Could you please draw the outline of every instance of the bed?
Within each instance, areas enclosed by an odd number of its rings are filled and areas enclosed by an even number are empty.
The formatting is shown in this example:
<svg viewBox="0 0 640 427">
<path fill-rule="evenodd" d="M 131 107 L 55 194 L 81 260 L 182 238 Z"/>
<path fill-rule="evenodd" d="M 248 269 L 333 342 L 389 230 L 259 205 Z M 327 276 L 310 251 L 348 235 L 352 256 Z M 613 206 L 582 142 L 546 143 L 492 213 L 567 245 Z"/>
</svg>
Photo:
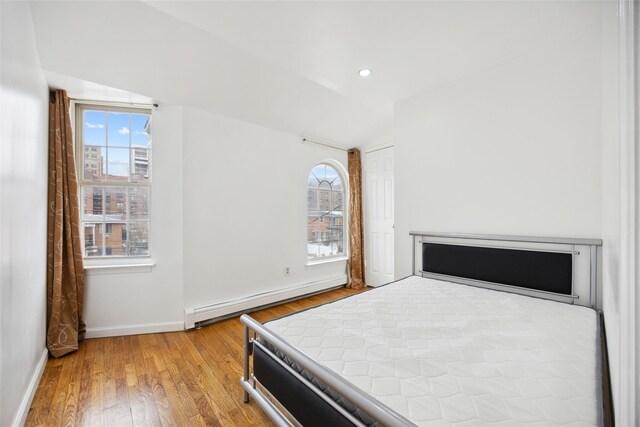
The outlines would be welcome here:
<svg viewBox="0 0 640 427">
<path fill-rule="evenodd" d="M 327 304 L 261 324 L 247 315 L 243 315 L 245 350 L 243 385 L 245 403 L 252 397 L 277 425 L 332 426 L 528 425 L 610 425 L 606 351 L 599 303 L 598 254 L 599 240 L 412 232 L 413 275 L 389 284 Z"/>
</svg>

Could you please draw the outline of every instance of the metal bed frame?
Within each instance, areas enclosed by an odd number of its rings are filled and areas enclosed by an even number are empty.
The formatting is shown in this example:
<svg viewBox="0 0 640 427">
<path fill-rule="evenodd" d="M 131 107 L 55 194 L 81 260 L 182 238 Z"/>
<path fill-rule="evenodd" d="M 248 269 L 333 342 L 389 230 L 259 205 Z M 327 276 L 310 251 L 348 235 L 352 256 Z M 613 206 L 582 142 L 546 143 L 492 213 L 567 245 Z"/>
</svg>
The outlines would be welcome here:
<svg viewBox="0 0 640 427">
<path fill-rule="evenodd" d="M 598 312 L 598 342 L 604 345 L 601 327 L 601 313 L 598 306 L 600 299 L 598 266 L 599 249 L 603 241 L 595 239 L 556 238 L 448 233 L 410 232 L 413 258 L 413 274 L 421 276 L 547 299 L 572 304 L 578 304 L 590 307 Z M 570 253 L 572 257 L 572 279 L 570 295 L 556 294 L 551 292 L 520 288 L 516 286 L 481 281 L 472 279 L 429 273 L 415 267 L 420 264 L 420 251 L 416 250 L 424 243 L 437 243 L 505 249 Z M 240 319 L 244 329 L 244 349 L 243 376 L 240 381 L 244 390 L 244 402 L 248 404 L 250 396 L 279 427 L 301 425 L 292 414 L 260 383 L 251 370 L 250 361 L 256 347 L 309 389 L 319 398 L 354 425 L 365 426 L 359 420 L 297 372 L 261 343 L 258 336 L 264 339 L 305 370 L 334 390 L 382 426 L 416 426 L 412 422 L 289 344 L 258 321 L 245 314 Z M 600 424 L 605 424 L 603 409 L 599 408 Z M 602 368 L 600 360 L 606 360 L 606 355 L 598 354 L 598 366 Z M 602 391 L 603 379 L 599 378 L 598 386 Z M 602 372 L 607 372 L 606 366 Z"/>
</svg>

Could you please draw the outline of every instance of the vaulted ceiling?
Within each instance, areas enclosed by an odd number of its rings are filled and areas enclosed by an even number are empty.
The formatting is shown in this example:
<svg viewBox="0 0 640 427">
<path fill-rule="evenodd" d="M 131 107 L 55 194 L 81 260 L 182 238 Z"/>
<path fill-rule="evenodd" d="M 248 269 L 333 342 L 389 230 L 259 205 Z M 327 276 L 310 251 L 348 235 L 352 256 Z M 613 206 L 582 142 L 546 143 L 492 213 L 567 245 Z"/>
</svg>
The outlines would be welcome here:
<svg viewBox="0 0 640 427">
<path fill-rule="evenodd" d="M 448 1 L 407 2 L 395 1 L 347 2 L 146 1 L 110 2 L 43 1 L 31 3 L 42 65 L 53 84 L 83 87 L 76 82 L 89 82 L 85 86 L 93 88 L 105 86 L 142 95 L 162 102 L 192 106 L 290 133 L 311 136 L 346 145 L 359 145 L 388 132 L 392 125 L 393 102 L 474 73 L 533 48 L 572 36 L 582 26 L 599 25 L 600 5 L 596 2 L 529 1 Z M 360 78 L 357 73 L 361 68 L 371 68 L 374 73 L 368 78 Z"/>
</svg>

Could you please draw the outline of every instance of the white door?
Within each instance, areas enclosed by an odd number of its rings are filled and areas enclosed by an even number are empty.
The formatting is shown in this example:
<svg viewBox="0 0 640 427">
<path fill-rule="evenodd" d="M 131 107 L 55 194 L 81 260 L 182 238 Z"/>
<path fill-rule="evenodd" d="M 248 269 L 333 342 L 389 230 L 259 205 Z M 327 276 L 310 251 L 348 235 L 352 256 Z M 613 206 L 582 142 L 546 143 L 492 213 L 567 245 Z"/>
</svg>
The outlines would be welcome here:
<svg viewBox="0 0 640 427">
<path fill-rule="evenodd" d="M 394 273 L 394 210 L 394 166 L 393 147 L 383 149 L 365 153 L 364 173 L 365 177 L 365 208 L 364 212 L 365 220 L 365 251 L 366 263 L 365 280 L 368 285 L 377 286 L 393 281 Z"/>
</svg>

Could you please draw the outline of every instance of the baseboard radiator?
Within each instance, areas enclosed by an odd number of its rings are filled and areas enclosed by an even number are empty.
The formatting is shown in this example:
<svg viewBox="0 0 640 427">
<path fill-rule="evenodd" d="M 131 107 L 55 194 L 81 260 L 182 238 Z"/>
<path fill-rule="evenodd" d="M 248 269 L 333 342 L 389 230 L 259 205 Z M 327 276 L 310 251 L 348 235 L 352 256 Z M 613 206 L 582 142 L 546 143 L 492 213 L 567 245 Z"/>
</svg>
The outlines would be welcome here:
<svg viewBox="0 0 640 427">
<path fill-rule="evenodd" d="M 236 314 L 248 312 L 264 306 L 319 292 L 344 285 L 347 283 L 347 276 L 343 275 L 334 278 L 297 285 L 290 287 L 273 290 L 223 302 L 188 308 L 185 309 L 185 329 L 191 329 L 201 322 L 220 320 Z"/>
</svg>

